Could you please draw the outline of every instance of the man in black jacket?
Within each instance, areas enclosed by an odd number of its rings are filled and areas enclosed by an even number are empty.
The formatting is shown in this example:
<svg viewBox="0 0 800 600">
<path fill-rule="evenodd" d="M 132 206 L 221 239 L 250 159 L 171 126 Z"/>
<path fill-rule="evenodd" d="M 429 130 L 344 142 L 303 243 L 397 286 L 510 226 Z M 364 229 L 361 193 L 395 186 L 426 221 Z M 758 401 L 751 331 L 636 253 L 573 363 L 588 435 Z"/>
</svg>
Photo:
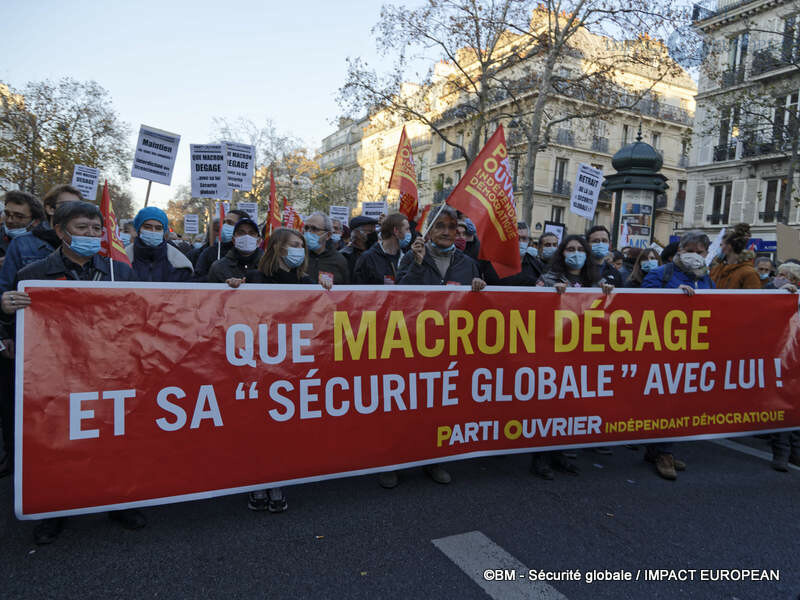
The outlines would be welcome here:
<svg viewBox="0 0 800 600">
<path fill-rule="evenodd" d="M 339 252 L 346 258 L 348 265 L 350 280 L 353 281 L 355 266 L 362 253 L 374 245 L 378 240 L 378 235 L 376 232 L 377 220 L 370 217 L 362 216 L 358 216 L 351 219 L 349 224 L 350 230 L 350 242 Z"/>
<path fill-rule="evenodd" d="M 586 257 L 591 259 L 592 265 L 592 280 L 598 284 L 607 283 L 620 288 L 624 287 L 624 280 L 621 274 L 609 263 L 605 261 L 605 256 L 609 253 L 610 241 L 610 233 L 607 228 L 601 225 L 598 225 L 591 228 L 587 231 L 586 237 L 591 249 L 591 257 Z"/>
<path fill-rule="evenodd" d="M 397 277 L 398 265 L 401 253 L 409 248 L 412 236 L 409 223 L 406 217 L 399 213 L 393 213 L 384 220 L 380 233 L 380 241 L 362 254 L 356 263 L 353 280 L 353 284 L 374 285 L 395 284 Z"/>
<path fill-rule="evenodd" d="M 546 270 L 544 265 L 538 257 L 538 248 L 530 245 L 530 231 L 526 222 L 518 222 L 518 229 L 521 260 L 521 271 L 516 274 L 500 279 L 488 260 L 484 269 L 487 285 L 514 286 L 535 286 L 542 273 Z"/>
<path fill-rule="evenodd" d="M 344 285 L 350 283 L 351 275 L 347 259 L 335 249 L 331 240 L 332 226 L 330 217 L 320 212 L 315 212 L 306 219 L 304 225 L 304 235 L 308 252 L 308 260 L 307 275 L 314 282 L 322 283 L 323 279 L 337 285 Z"/>
<path fill-rule="evenodd" d="M 58 206 L 53 217 L 54 229 L 61 242 L 60 247 L 47 257 L 29 264 L 18 271 L 13 290 L 3 293 L 1 304 L 4 313 L 12 315 L 32 304 L 28 294 L 16 290 L 18 281 L 31 280 L 59 280 L 110 281 L 112 266 L 109 259 L 98 254 L 103 230 L 103 219 L 98 206 L 85 202 L 69 202 Z M 64 518 L 52 518 L 40 521 L 34 529 L 34 540 L 39 545 L 53 543 L 64 527 Z M 127 529 L 139 529 L 147 524 L 143 514 L 134 508 L 109 513 L 109 517 Z M 115 262 L 113 266 L 114 281 L 133 281 L 133 271 L 125 263 Z M 83 365 L 88 369 L 92 365 Z"/>
<path fill-rule="evenodd" d="M 219 260 L 214 262 L 209 271 L 208 278 L 208 283 L 224 283 L 231 278 L 244 279 L 246 271 L 257 269 L 260 260 L 264 253 L 262 249 L 258 247 L 261 240 L 259 233 L 258 225 L 248 217 L 239 220 L 234 227 L 233 238 L 233 248 L 223 257 Z"/>
<path fill-rule="evenodd" d="M 249 214 L 242 210 L 234 209 L 226 214 L 222 224 L 220 235 L 221 243 L 215 236 L 214 243 L 203 250 L 196 262 L 195 267 L 195 281 L 206 281 L 209 269 L 214 262 L 226 254 L 233 246 L 233 229 L 237 222 L 242 218 L 249 218 Z"/>
</svg>

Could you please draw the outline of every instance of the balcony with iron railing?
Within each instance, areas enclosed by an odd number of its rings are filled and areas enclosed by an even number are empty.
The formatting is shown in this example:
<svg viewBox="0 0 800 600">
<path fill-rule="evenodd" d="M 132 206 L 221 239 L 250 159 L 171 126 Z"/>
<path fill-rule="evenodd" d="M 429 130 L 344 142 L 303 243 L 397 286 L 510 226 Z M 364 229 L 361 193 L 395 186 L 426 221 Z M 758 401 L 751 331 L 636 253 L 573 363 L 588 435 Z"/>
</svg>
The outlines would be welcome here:
<svg viewBox="0 0 800 600">
<path fill-rule="evenodd" d="M 728 69 L 722 72 L 721 81 L 721 87 L 726 88 L 743 83 L 745 78 L 745 70 L 743 65 L 742 65 Z"/>
<path fill-rule="evenodd" d="M 777 217 L 778 217 L 779 213 L 773 209 L 768 211 L 759 212 L 759 219 L 764 223 L 770 223 L 775 222 Z"/>
<path fill-rule="evenodd" d="M 571 196 L 571 182 L 560 180 L 555 180 L 552 187 L 553 194 L 564 196 Z"/>
<path fill-rule="evenodd" d="M 558 129 L 556 136 L 556 142 L 559 144 L 573 146 L 575 145 L 575 138 L 574 134 L 571 130 L 563 129 Z"/>
<path fill-rule="evenodd" d="M 605 137 L 593 136 L 591 148 L 594 151 L 608 153 L 609 145 L 609 140 Z"/>
<path fill-rule="evenodd" d="M 437 153 L 436 158 L 436 164 L 441 164 L 445 162 L 446 160 L 446 151 L 442 151 Z"/>
<path fill-rule="evenodd" d="M 756 51 L 753 56 L 751 70 L 751 76 L 756 77 L 781 69 L 798 64 L 800 61 L 800 43 L 788 43 L 779 45 L 771 45 Z"/>
<path fill-rule="evenodd" d="M 729 213 L 712 212 L 714 213 L 706 215 L 708 222 L 713 225 L 723 224 L 727 224 L 729 219 Z"/>
<path fill-rule="evenodd" d="M 790 142 L 782 137 L 779 130 L 777 134 L 770 128 L 765 129 L 746 131 L 742 137 L 742 148 L 741 157 L 747 159 L 756 159 L 777 154 L 785 153 L 790 151 Z"/>
<path fill-rule="evenodd" d="M 451 160 L 456 160 L 462 158 L 463 158 L 464 154 L 463 150 L 460 148 L 453 148 L 452 152 L 451 153 Z"/>
</svg>

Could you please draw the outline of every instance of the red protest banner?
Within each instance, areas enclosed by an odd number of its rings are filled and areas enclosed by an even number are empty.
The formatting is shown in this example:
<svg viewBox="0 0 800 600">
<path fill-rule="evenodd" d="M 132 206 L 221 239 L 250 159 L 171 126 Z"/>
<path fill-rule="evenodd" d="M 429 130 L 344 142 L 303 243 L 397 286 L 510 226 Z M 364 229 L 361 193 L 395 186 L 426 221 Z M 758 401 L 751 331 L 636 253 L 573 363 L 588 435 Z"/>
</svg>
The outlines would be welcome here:
<svg viewBox="0 0 800 600">
<path fill-rule="evenodd" d="M 404 126 L 402 131 L 389 183 L 389 189 L 397 189 L 400 193 L 398 211 L 412 221 L 416 217 L 418 210 L 418 191 L 412 147 Z"/>
<path fill-rule="evenodd" d="M 513 180 L 510 170 L 503 128 L 501 124 L 485 145 L 448 198 L 446 203 L 467 215 L 475 224 L 481 244 L 478 258 L 491 261 L 499 277 L 508 277 L 521 271 L 521 260 L 518 242 L 517 220 L 513 197 Z"/>
<path fill-rule="evenodd" d="M 22 519 L 188 500 L 287 484 L 484 455 L 665 439 L 696 439 L 800 427 L 800 339 L 796 296 L 780 292 L 701 292 L 689 299 L 676 290 L 620 292 L 604 298 L 595 290 L 568 291 L 563 297 L 545 289 L 495 288 L 474 294 L 461 287 L 347 287 L 325 292 L 318 286 L 245 286 L 236 290 L 210 285 L 32 282 L 24 284 L 32 305 L 18 314 L 17 383 L 16 513 Z M 755 301 L 761 310 L 741 310 L 741 303 Z M 742 331 L 759 331 L 743 341 Z"/>
</svg>

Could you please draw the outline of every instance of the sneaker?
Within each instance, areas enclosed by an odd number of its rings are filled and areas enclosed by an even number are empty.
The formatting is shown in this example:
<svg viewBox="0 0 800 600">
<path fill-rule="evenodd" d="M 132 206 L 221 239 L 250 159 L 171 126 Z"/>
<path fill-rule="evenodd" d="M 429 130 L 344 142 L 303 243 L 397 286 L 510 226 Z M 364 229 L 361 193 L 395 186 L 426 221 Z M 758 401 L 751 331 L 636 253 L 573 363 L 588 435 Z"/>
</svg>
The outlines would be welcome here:
<svg viewBox="0 0 800 600">
<path fill-rule="evenodd" d="M 686 471 L 686 463 L 679 459 L 673 457 L 674 467 L 676 471 Z M 644 459 L 648 462 L 655 464 L 659 455 L 653 452 L 646 452 Z"/>
<path fill-rule="evenodd" d="M 396 471 L 389 471 L 383 472 L 378 474 L 378 481 L 380 486 L 386 489 L 391 489 L 397 486 L 399 481 L 398 476 Z"/>
<path fill-rule="evenodd" d="M 269 512 L 274 513 L 282 512 L 287 510 L 288 506 L 287 500 L 283 494 L 281 488 L 272 488 L 268 490 L 267 489 L 269 498 L 268 507 Z"/>
<path fill-rule="evenodd" d="M 268 492 L 265 488 L 264 490 L 257 490 L 249 493 L 248 500 L 248 508 L 253 511 L 264 511 L 268 510 L 268 505 L 269 497 Z"/>
<path fill-rule="evenodd" d="M 613 453 L 612 449 L 609 447 L 596 447 L 592 449 L 596 453 L 600 455 L 612 455 Z"/>
<path fill-rule="evenodd" d="M 655 462 L 656 470 L 660 476 L 668 480 L 676 480 L 677 475 L 673 456 L 671 454 L 661 453 L 657 457 Z"/>
<path fill-rule="evenodd" d="M 449 484 L 451 481 L 451 476 L 442 466 L 437 464 L 438 465 L 432 465 L 425 468 L 425 472 L 436 482 L 442 484 Z"/>
<path fill-rule="evenodd" d="M 554 473 L 548 462 L 546 454 L 542 453 L 534 453 L 531 458 L 530 472 L 546 480 L 554 480 Z"/>
<path fill-rule="evenodd" d="M 34 529 L 34 542 L 38 545 L 46 545 L 55 541 L 62 531 L 64 527 L 64 518 L 51 518 L 40 521 Z"/>
<path fill-rule="evenodd" d="M 555 452 L 551 459 L 552 466 L 557 470 L 563 472 L 576 476 L 579 474 L 580 470 L 575 464 L 569 461 L 565 453 Z"/>
<path fill-rule="evenodd" d="M 118 523 L 124 528 L 130 530 L 135 530 L 140 529 L 146 526 L 147 522 L 146 518 L 142 512 L 136 509 L 127 509 L 123 510 L 108 512 L 109 519 Z"/>
</svg>

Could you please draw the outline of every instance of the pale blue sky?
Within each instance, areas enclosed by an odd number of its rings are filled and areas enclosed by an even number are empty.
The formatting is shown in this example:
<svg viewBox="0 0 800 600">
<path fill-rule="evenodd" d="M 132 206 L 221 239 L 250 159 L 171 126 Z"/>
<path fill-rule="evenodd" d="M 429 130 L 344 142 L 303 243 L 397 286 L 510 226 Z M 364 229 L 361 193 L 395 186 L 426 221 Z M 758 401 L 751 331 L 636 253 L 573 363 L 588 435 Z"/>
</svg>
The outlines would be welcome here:
<svg viewBox="0 0 800 600">
<path fill-rule="evenodd" d="M 69 76 L 79 80 L 95 80 L 109 91 L 119 114 L 133 129 L 131 146 L 141 123 L 181 134 L 181 143 L 171 187 L 153 183 L 151 201 L 164 207 L 178 185 L 189 182 L 188 148 L 190 143 L 207 143 L 210 139 L 212 117 L 248 117 L 258 122 L 272 117 L 279 130 L 297 135 L 313 149 L 335 128 L 331 123 L 340 113 L 334 97 L 345 78 L 347 56 L 361 56 L 372 62 L 377 58 L 370 30 L 379 18 L 380 0 L 321 1 L 206 1 L 139 0 L 132 2 L 1 0 L 0 21 L 3 25 L 0 80 L 20 88 L 28 81 Z M 132 178 L 130 187 L 139 206 L 143 203 L 147 181 Z"/>
</svg>

